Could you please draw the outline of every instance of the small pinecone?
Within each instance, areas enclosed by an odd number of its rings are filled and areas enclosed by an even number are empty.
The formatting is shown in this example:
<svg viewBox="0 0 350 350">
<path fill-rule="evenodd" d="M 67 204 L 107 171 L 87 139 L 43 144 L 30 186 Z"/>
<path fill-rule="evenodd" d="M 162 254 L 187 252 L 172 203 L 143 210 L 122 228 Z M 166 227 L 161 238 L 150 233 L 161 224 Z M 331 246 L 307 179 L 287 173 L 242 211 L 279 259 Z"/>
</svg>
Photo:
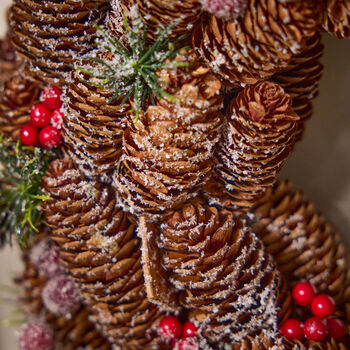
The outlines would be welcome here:
<svg viewBox="0 0 350 350">
<path fill-rule="evenodd" d="M 110 175 L 113 171 L 121 153 L 122 135 L 125 124 L 125 120 L 126 112 L 130 107 L 127 102 L 122 108 L 118 99 L 109 102 L 115 92 L 107 89 L 98 88 L 93 86 L 95 79 L 75 69 L 71 74 L 67 91 L 67 100 L 66 111 L 64 119 L 64 130 L 63 134 L 65 142 L 66 150 L 70 157 L 84 174 L 87 178 L 93 178 L 97 177 L 101 180 L 109 180 Z M 104 54 L 104 59 L 113 58 L 108 57 Z"/>
<path fill-rule="evenodd" d="M 326 293 L 332 296 L 337 304 L 337 309 L 341 310 L 346 302 L 348 314 L 347 318 L 350 323 L 350 275 L 349 262 L 346 250 L 339 237 L 332 229 L 321 214 L 315 211 L 313 205 L 305 199 L 301 192 L 292 192 L 290 182 L 286 181 L 274 186 L 256 205 L 253 209 L 254 216 L 249 215 L 252 220 L 252 230 L 260 236 L 267 249 L 273 256 L 281 272 L 290 279 L 292 283 L 302 280 L 307 280 L 314 284 L 319 293 Z"/>
<path fill-rule="evenodd" d="M 92 310 L 91 318 L 110 342 L 124 349 L 153 348 L 159 346 L 159 338 L 155 332 L 155 328 L 162 314 L 158 311 L 157 307 L 147 300 L 140 259 L 140 240 L 136 237 L 135 226 L 129 222 L 127 215 L 118 209 L 115 202 L 115 195 L 111 187 L 95 182 L 89 182 L 85 180 L 78 170 L 74 169 L 73 163 L 66 159 L 53 161 L 43 181 L 43 187 L 54 200 L 45 202 L 43 210 L 48 224 L 52 231 L 52 237 L 59 246 L 62 258 L 71 276 L 81 290 L 86 303 Z"/>
<path fill-rule="evenodd" d="M 252 86 L 248 86 L 232 101 L 226 127 L 217 148 L 216 154 L 217 162 L 214 174 L 214 181 L 209 182 L 205 188 L 206 192 L 210 194 L 209 198 L 212 203 L 238 211 L 246 211 L 256 202 L 276 180 L 278 174 L 293 145 L 299 119 L 291 107 L 291 99 L 279 85 L 269 82 L 262 82 Z"/>
<path fill-rule="evenodd" d="M 167 214 L 164 218 L 157 234 L 156 243 L 161 253 L 161 262 L 163 267 L 169 274 L 169 282 L 180 292 L 179 303 L 189 310 L 189 319 L 199 325 L 203 336 L 214 344 L 228 341 L 233 342 L 240 342 L 248 336 L 259 334 L 263 328 L 270 331 L 275 337 L 278 333 L 278 319 L 282 320 L 289 315 L 291 301 L 287 286 L 270 258 L 261 241 L 238 220 L 234 220 L 231 213 L 220 211 L 214 207 L 210 207 L 198 198 L 184 205 L 182 209 Z"/>
<path fill-rule="evenodd" d="M 204 58 L 215 74 L 221 78 L 227 86 L 234 87 L 243 84 L 254 84 L 258 81 L 266 79 L 287 66 L 291 58 L 303 50 L 306 40 L 314 35 L 317 27 L 319 9 L 316 1 L 311 0 L 290 2 L 283 2 L 276 0 L 251 0 L 243 18 L 229 21 L 211 16 L 203 15 L 201 23 L 194 31 L 193 44 L 197 49 L 200 55 Z"/>
<path fill-rule="evenodd" d="M 294 110 L 300 118 L 297 134 L 296 136 L 298 140 L 301 138 L 305 125 L 305 121 L 312 115 L 312 100 L 318 95 L 319 87 L 319 82 L 321 78 L 323 70 L 323 66 L 320 60 L 323 53 L 324 47 L 321 41 L 321 36 L 318 32 L 315 36 L 307 41 L 305 50 L 300 55 L 293 57 L 289 63 L 287 68 L 281 72 L 273 76 L 271 80 L 277 83 L 284 88 L 285 92 L 289 94 L 292 99 L 292 106 Z"/>
<path fill-rule="evenodd" d="M 15 140 L 19 139 L 20 128 L 30 120 L 30 111 L 32 106 L 39 101 L 39 97 L 42 87 L 28 77 L 26 71 L 21 69 L 18 73 L 10 78 L 3 84 L 0 99 L 0 133 L 2 133 L 6 136 L 10 137 Z"/>
<path fill-rule="evenodd" d="M 159 74 L 168 84 L 170 88 L 168 92 L 177 99 L 176 103 L 164 98 L 153 106 L 149 106 L 137 122 L 129 121 L 129 126 L 123 135 L 123 155 L 114 177 L 114 185 L 118 193 L 118 200 L 121 207 L 134 214 L 146 215 L 153 218 L 159 215 L 165 210 L 176 206 L 195 194 L 211 175 L 213 167 L 213 156 L 214 148 L 218 140 L 221 127 L 222 117 L 220 110 L 222 106 L 222 99 L 219 94 L 221 84 L 210 72 L 208 68 L 198 63 L 190 62 L 187 70 L 181 69 L 174 71 L 164 71 Z"/>
<path fill-rule="evenodd" d="M 335 34 L 338 38 L 342 39 L 350 37 L 350 2 L 347 0 L 326 0 L 325 2 L 323 14 L 323 21 L 322 25 L 324 30 L 331 33 Z"/>
<path fill-rule="evenodd" d="M 18 298 L 19 302 L 24 308 L 29 317 L 40 317 L 45 316 L 46 320 L 55 331 L 58 343 L 63 346 L 65 350 L 75 350 L 79 348 L 87 348 L 103 350 L 110 350 L 110 345 L 106 339 L 99 334 L 95 329 L 93 324 L 88 320 L 89 312 L 87 308 L 82 306 L 69 320 L 63 317 L 58 318 L 46 310 L 43 304 L 41 296 L 42 291 L 48 279 L 39 274 L 39 273 L 27 254 L 23 254 L 22 258 L 24 262 L 24 269 L 21 275 L 15 278 L 15 282 L 20 288 L 20 293 Z"/>
<path fill-rule="evenodd" d="M 199 0 L 173 0 L 169 1 L 159 0 L 120 0 L 120 4 L 118 0 L 112 0 L 112 7 L 115 13 L 110 19 L 112 22 L 110 27 L 114 27 L 113 21 L 118 21 L 118 13 L 120 13 L 120 9 L 127 11 L 132 5 L 137 4 L 142 21 L 147 25 L 147 33 L 151 43 L 157 39 L 157 34 L 160 28 L 167 28 L 170 24 L 176 23 L 170 35 L 173 40 L 183 36 L 181 42 L 185 41 L 191 37 L 194 27 L 199 21 L 201 13 L 201 5 Z"/>
<path fill-rule="evenodd" d="M 61 75 L 70 70 L 69 65 L 74 63 L 74 56 L 78 54 L 82 54 L 86 52 L 95 39 L 95 30 L 94 25 L 102 22 L 109 7 L 108 1 L 104 0 L 84 0 L 80 1 L 70 0 L 65 1 L 49 0 L 44 1 L 38 0 L 29 1 L 25 0 L 16 0 L 11 9 L 10 20 L 12 32 L 12 40 L 19 53 L 31 62 L 29 68 L 39 79 L 43 79 L 50 84 L 57 83 L 57 78 L 63 82 L 65 78 Z"/>
</svg>

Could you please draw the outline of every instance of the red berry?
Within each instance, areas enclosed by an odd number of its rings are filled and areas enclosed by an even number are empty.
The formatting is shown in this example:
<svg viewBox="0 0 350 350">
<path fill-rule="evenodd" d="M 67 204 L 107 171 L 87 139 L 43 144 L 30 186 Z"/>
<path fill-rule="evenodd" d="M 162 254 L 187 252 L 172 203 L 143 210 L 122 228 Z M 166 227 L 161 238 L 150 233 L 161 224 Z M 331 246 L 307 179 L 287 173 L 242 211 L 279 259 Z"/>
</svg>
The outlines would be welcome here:
<svg viewBox="0 0 350 350">
<path fill-rule="evenodd" d="M 18 342 L 18 350 L 55 350 L 55 335 L 53 331 L 49 325 L 41 321 L 34 321 L 28 324 L 27 324 L 22 327 L 19 333 Z"/>
<path fill-rule="evenodd" d="M 302 325 L 300 321 L 296 319 L 287 319 L 282 325 L 280 329 L 280 333 L 284 336 L 290 339 L 293 339 L 302 340 L 303 336 L 303 332 Z"/>
<path fill-rule="evenodd" d="M 315 289 L 311 283 L 304 281 L 296 284 L 293 289 L 292 294 L 292 295 L 294 299 L 299 305 L 304 306 L 310 305 L 312 301 L 316 294 Z"/>
<path fill-rule="evenodd" d="M 200 0 L 202 4 L 203 9 L 213 14 L 217 17 L 222 17 L 227 19 L 232 18 L 238 17 L 238 16 L 243 14 L 248 4 L 249 0 Z"/>
<path fill-rule="evenodd" d="M 339 341 L 343 339 L 345 335 L 345 326 L 343 322 L 338 319 L 334 318 L 331 318 L 327 319 L 327 325 L 329 333 L 329 335 L 335 339 L 335 340 Z"/>
<path fill-rule="evenodd" d="M 185 337 L 187 338 L 182 338 L 175 343 L 174 349 L 177 350 L 199 350 L 199 342 L 197 337 Z"/>
<path fill-rule="evenodd" d="M 183 327 L 183 336 L 184 338 L 189 337 L 193 337 L 197 336 L 198 327 L 195 326 L 192 322 L 186 321 Z"/>
<path fill-rule="evenodd" d="M 326 326 L 322 319 L 319 317 L 312 317 L 305 321 L 304 328 L 304 334 L 306 338 L 310 341 L 316 341 L 316 342 L 325 340 L 326 339 L 328 335 L 328 331 Z"/>
<path fill-rule="evenodd" d="M 58 87 L 54 86 L 49 86 L 45 88 L 41 94 L 40 100 L 44 105 L 44 106 L 52 110 L 54 110 L 60 108 L 62 104 L 61 97 L 61 91 Z"/>
<path fill-rule="evenodd" d="M 167 316 L 162 319 L 159 324 L 159 333 L 162 339 L 170 341 L 180 337 L 182 333 L 182 325 L 178 319 L 179 318 L 177 318 L 173 316 Z"/>
<path fill-rule="evenodd" d="M 311 306 L 311 310 L 314 315 L 317 316 L 324 318 L 330 316 L 334 313 L 336 305 L 334 299 L 330 296 L 326 294 L 318 294 L 312 301 Z"/>
<path fill-rule="evenodd" d="M 46 108 L 43 104 L 37 104 L 32 107 L 30 114 L 31 120 L 32 125 L 38 128 L 42 128 L 45 126 L 50 124 L 51 112 L 50 110 Z"/>
<path fill-rule="evenodd" d="M 62 141 L 62 139 L 61 132 L 52 126 L 48 125 L 41 130 L 39 136 L 40 144 L 45 148 L 50 148 L 48 149 L 56 148 L 59 146 Z"/>
<path fill-rule="evenodd" d="M 21 143 L 26 146 L 36 146 L 38 145 L 39 137 L 38 129 L 31 124 L 27 124 L 21 127 L 20 135 Z"/>
<path fill-rule="evenodd" d="M 59 130 L 63 129 L 62 128 L 63 120 L 64 115 L 61 109 L 56 109 L 58 110 L 53 111 L 51 116 L 50 123 L 52 126 Z"/>
</svg>

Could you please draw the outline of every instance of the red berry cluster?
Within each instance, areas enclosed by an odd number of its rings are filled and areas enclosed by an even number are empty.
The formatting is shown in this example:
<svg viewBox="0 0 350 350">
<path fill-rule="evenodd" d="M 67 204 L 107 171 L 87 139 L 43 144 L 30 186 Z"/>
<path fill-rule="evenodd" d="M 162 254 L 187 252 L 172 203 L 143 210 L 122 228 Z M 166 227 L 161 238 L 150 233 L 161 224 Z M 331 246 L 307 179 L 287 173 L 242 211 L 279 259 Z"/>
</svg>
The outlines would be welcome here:
<svg viewBox="0 0 350 350">
<path fill-rule="evenodd" d="M 325 341 L 329 336 L 338 341 L 342 340 L 345 335 L 345 327 L 342 321 L 331 316 L 334 314 L 336 305 L 334 299 L 330 296 L 326 294 L 321 294 L 317 295 L 314 287 L 311 283 L 304 281 L 296 284 L 293 289 L 292 294 L 294 301 L 300 306 L 306 307 L 310 306 L 310 309 L 313 316 L 307 319 L 304 323 L 297 319 L 288 319 L 281 325 L 280 332 L 283 336 L 293 340 L 301 340 L 305 337 L 309 341 Z"/>
<path fill-rule="evenodd" d="M 159 333 L 162 339 L 167 342 L 171 342 L 173 349 L 178 350 L 199 350 L 199 341 L 197 335 L 198 328 L 191 322 L 187 321 L 182 325 L 178 318 L 174 316 L 167 316 L 162 319 L 159 324 Z"/>
<path fill-rule="evenodd" d="M 63 113 L 60 108 L 62 104 L 61 97 L 61 90 L 55 86 L 48 86 L 41 94 L 40 101 L 42 102 L 33 106 L 30 113 L 30 123 L 26 124 L 21 128 L 20 135 L 21 143 L 26 146 L 36 146 L 40 143 L 42 147 L 51 149 L 59 146 L 62 141 L 62 138 L 60 130 L 62 126 Z"/>
</svg>

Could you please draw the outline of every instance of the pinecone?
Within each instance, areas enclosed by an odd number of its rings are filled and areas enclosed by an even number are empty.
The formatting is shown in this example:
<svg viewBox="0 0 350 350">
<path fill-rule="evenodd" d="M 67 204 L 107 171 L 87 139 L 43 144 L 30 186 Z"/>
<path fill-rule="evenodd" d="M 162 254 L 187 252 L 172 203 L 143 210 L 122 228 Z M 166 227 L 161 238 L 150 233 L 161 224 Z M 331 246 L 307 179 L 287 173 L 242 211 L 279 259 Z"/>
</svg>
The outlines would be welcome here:
<svg viewBox="0 0 350 350">
<path fill-rule="evenodd" d="M 161 256 L 160 261 L 165 271 L 167 271 L 170 284 L 179 292 L 179 304 L 189 310 L 189 319 L 200 325 L 202 335 L 215 344 L 225 341 L 240 342 L 248 336 L 259 334 L 262 329 L 267 329 L 276 336 L 278 332 L 278 318 L 282 320 L 289 315 L 290 299 L 287 286 L 272 262 L 261 241 L 244 226 L 240 220 L 234 220 L 231 213 L 219 211 L 217 208 L 208 206 L 203 200 L 197 198 L 186 204 L 180 209 L 166 214 L 159 227 L 149 223 L 145 224 L 145 220 L 140 221 L 140 232 L 149 231 L 147 236 L 153 234 Z M 150 283 L 157 283 L 156 279 Z"/>
<path fill-rule="evenodd" d="M 25 70 L 26 69 L 21 69 L 18 73 L 10 78 L 3 84 L 0 99 L 0 133 L 2 133 L 6 136 L 10 137 L 14 140 L 18 140 L 21 126 L 29 122 L 30 118 L 30 110 L 33 105 L 39 101 L 39 97 L 42 87 L 35 82 L 32 81 Z"/>
<path fill-rule="evenodd" d="M 323 21 L 322 25 L 324 30 L 331 33 L 335 34 L 338 38 L 342 39 L 350 37 L 350 2 L 347 0 L 325 0 L 324 8 L 323 13 Z"/>
<path fill-rule="evenodd" d="M 289 63 L 287 68 L 281 72 L 273 76 L 271 80 L 284 88 L 285 92 L 289 94 L 292 99 L 292 106 L 294 110 L 300 118 L 296 137 L 300 140 L 305 126 L 305 122 L 312 114 L 312 100 L 318 95 L 319 83 L 323 70 L 323 66 L 320 60 L 323 53 L 324 47 L 321 41 L 321 36 L 318 32 L 316 35 L 307 41 L 305 50 L 300 55 L 293 57 Z"/>
<path fill-rule="evenodd" d="M 122 135 L 125 122 L 126 111 L 131 107 L 127 103 L 121 107 L 120 100 L 114 99 L 111 103 L 110 101 L 115 91 L 94 87 L 95 79 L 75 69 L 71 74 L 71 78 L 68 85 L 66 113 L 64 119 L 64 137 L 66 150 L 70 157 L 84 174 L 88 178 L 98 177 L 102 180 L 108 180 L 120 156 L 121 152 Z M 100 55 L 107 59 L 112 59 L 112 57 L 107 57 L 107 54 L 101 52 Z"/>
<path fill-rule="evenodd" d="M 301 192 L 292 192 L 290 182 L 284 181 L 268 191 L 264 197 L 259 201 L 253 209 L 252 230 L 260 236 L 268 251 L 274 256 L 276 263 L 283 274 L 289 278 L 292 283 L 302 280 L 307 280 L 314 284 L 319 293 L 326 293 L 332 296 L 335 300 L 339 309 L 344 311 L 348 308 L 347 318 L 350 322 L 350 275 L 349 262 L 345 247 L 321 214 L 315 211 L 313 205 L 305 199 Z"/>
<path fill-rule="evenodd" d="M 69 65 L 73 64 L 75 55 L 85 53 L 89 48 L 95 39 L 95 30 L 94 25 L 102 22 L 109 7 L 108 1 L 104 0 L 84 0 L 80 1 L 70 0 L 63 2 L 55 0 L 48 0 L 44 1 L 36 0 L 31 1 L 23 0 L 16 0 L 11 9 L 10 20 L 11 28 L 13 33 L 12 38 L 13 43 L 20 54 L 30 61 L 31 65 L 29 67 L 34 74 L 40 79 L 44 79 L 48 84 L 57 83 L 57 78 L 64 82 L 63 74 L 71 69 Z"/>
<path fill-rule="evenodd" d="M 193 37 L 193 44 L 214 72 L 223 80 L 225 84 L 231 87 L 248 84 L 254 84 L 258 81 L 266 79 L 287 66 L 293 55 L 299 54 L 303 50 L 306 40 L 315 34 L 317 24 L 320 11 L 318 2 L 311 0 L 287 2 L 276 0 L 251 0 L 243 18 L 227 21 L 214 16 L 204 15 L 200 25 L 196 27 Z"/>
<path fill-rule="evenodd" d="M 55 331 L 58 343 L 66 350 L 75 350 L 82 347 L 87 348 L 103 350 L 108 350 L 111 348 L 109 343 L 95 330 L 94 325 L 88 320 L 89 312 L 87 308 L 82 306 L 69 320 L 63 317 L 58 317 L 48 312 L 45 308 L 42 301 L 41 296 L 42 291 L 46 283 L 47 279 L 41 275 L 31 261 L 27 253 L 24 253 L 22 257 L 24 264 L 24 269 L 21 275 L 14 280 L 17 285 L 21 288 L 18 300 L 24 307 L 29 318 L 44 316 L 46 320 Z"/>
<path fill-rule="evenodd" d="M 118 14 L 121 10 L 127 12 L 135 4 L 137 4 L 142 20 L 147 26 L 148 38 L 152 44 L 157 38 L 157 33 L 160 28 L 166 28 L 176 23 L 170 35 L 173 40 L 183 36 L 181 42 L 183 43 L 189 40 L 195 26 L 199 21 L 201 13 L 201 5 L 199 0 L 174 0 L 170 1 L 156 0 L 120 0 L 120 4 L 118 0 L 112 0 L 112 7 L 115 13 L 110 19 L 111 20 L 110 29 L 116 25 L 112 24 L 115 20 L 118 27 Z"/>
<path fill-rule="evenodd" d="M 0 39 L 0 86 L 7 80 L 14 75 L 19 68 L 22 62 L 16 54 L 15 50 L 8 35 L 7 34 L 4 38 Z"/>
<path fill-rule="evenodd" d="M 95 182 L 89 182 L 75 169 L 71 161 L 65 159 L 52 162 L 43 183 L 43 187 L 54 200 L 45 202 L 43 210 L 45 214 L 47 223 L 52 231 L 52 237 L 60 248 L 62 258 L 66 265 L 70 275 L 80 288 L 87 304 L 94 314 L 90 317 L 111 343 L 124 349 L 137 349 L 143 347 L 147 349 L 156 348 L 159 344 L 159 339 L 154 329 L 161 315 L 156 306 L 147 301 L 140 259 L 140 242 L 136 235 L 135 226 L 129 222 L 127 215 L 118 209 L 115 202 L 115 195 L 110 186 Z"/>
<path fill-rule="evenodd" d="M 291 99 L 279 85 L 269 82 L 262 82 L 253 86 L 249 86 L 239 93 L 236 99 L 232 101 L 226 127 L 217 148 L 216 155 L 217 163 L 215 168 L 214 179 L 204 187 L 209 196 L 209 202 L 241 212 L 248 210 L 264 193 L 275 181 L 284 161 L 289 154 L 292 148 L 297 127 L 298 118 L 291 106 Z"/>
<path fill-rule="evenodd" d="M 119 205 L 131 213 L 146 215 L 153 218 L 160 215 L 164 210 L 178 205 L 190 197 L 195 195 L 198 190 L 210 177 L 213 167 L 213 153 L 215 145 L 218 141 L 222 118 L 220 111 L 222 104 L 222 99 L 219 94 L 221 83 L 210 73 L 208 68 L 201 64 L 190 61 L 188 68 L 174 71 L 162 71 L 159 75 L 171 88 L 167 91 L 175 98 L 176 102 L 165 99 L 161 100 L 154 106 L 149 106 L 137 122 L 130 120 L 123 137 L 123 155 L 114 177 L 114 185 L 118 193 Z"/>
</svg>

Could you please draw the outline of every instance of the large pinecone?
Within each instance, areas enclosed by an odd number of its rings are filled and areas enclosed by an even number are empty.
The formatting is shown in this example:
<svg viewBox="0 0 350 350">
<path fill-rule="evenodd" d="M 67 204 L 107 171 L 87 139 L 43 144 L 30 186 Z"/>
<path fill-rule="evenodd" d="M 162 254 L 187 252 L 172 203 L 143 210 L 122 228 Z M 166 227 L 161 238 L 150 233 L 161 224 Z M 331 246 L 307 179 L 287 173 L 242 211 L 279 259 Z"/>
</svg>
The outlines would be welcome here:
<svg viewBox="0 0 350 350">
<path fill-rule="evenodd" d="M 233 219 L 232 214 L 220 211 L 216 208 L 209 206 L 199 198 L 186 204 L 180 209 L 166 214 L 159 227 L 148 222 L 145 228 L 141 222 L 140 233 L 145 229 L 150 231 L 147 236 L 155 232 L 155 241 L 161 255 L 160 260 L 162 266 L 167 273 L 169 282 L 179 293 L 179 302 L 181 306 L 189 310 L 189 319 L 200 325 L 202 334 L 211 342 L 215 344 L 227 341 L 240 342 L 248 336 L 258 334 L 264 329 L 268 329 L 273 334 L 277 335 L 278 321 L 288 316 L 290 305 L 290 299 L 287 287 L 260 240 L 244 226 L 241 221 Z M 157 283 L 156 279 L 150 283 Z"/>
<path fill-rule="evenodd" d="M 334 34 L 341 39 L 350 37 L 350 2 L 347 0 L 325 0 L 323 15 L 323 29 L 327 31 Z"/>
<path fill-rule="evenodd" d="M 65 142 L 66 149 L 70 157 L 84 174 L 89 178 L 94 178 L 99 177 L 100 180 L 108 180 L 116 165 L 121 153 L 122 135 L 125 124 L 126 111 L 130 108 L 128 102 L 121 108 L 119 99 L 115 99 L 111 102 L 109 102 L 115 92 L 105 89 L 94 87 L 94 83 L 97 80 L 77 70 L 72 72 L 67 91 L 67 102 L 66 111 L 64 119 L 64 130 L 63 134 Z M 100 52 L 106 60 L 113 59 L 105 53 Z"/>
<path fill-rule="evenodd" d="M 67 350 L 75 350 L 82 347 L 91 349 L 110 350 L 110 345 L 105 338 L 100 335 L 95 329 L 94 325 L 88 320 L 89 312 L 87 308 L 82 306 L 68 319 L 64 317 L 57 317 L 45 309 L 41 297 L 42 291 L 45 286 L 47 279 L 40 274 L 30 259 L 28 254 L 24 253 L 22 257 L 24 264 L 24 269 L 21 275 L 15 278 L 15 282 L 20 288 L 18 300 L 24 307 L 29 318 L 45 316 L 46 321 L 55 330 L 57 342 Z"/>
<path fill-rule="evenodd" d="M 208 15 L 203 16 L 201 23 L 195 30 L 193 37 L 193 43 L 199 53 L 206 61 L 217 75 L 222 78 L 226 85 L 234 87 L 241 84 L 253 84 L 260 80 L 265 80 L 288 65 L 291 58 L 303 50 L 306 40 L 314 35 L 319 19 L 319 4 L 312 0 L 290 2 L 275 0 L 251 0 L 243 18 L 228 21 Z"/>
<path fill-rule="evenodd" d="M 1 88 L 0 105 L 0 133 L 2 133 L 6 136 L 10 137 L 15 140 L 19 139 L 20 128 L 30 120 L 30 111 L 33 105 L 38 102 L 40 93 L 42 86 L 37 83 L 32 81 L 25 70 L 21 69 L 18 73 L 7 80 Z"/>
<path fill-rule="evenodd" d="M 277 83 L 284 88 L 285 92 L 289 94 L 292 99 L 292 106 L 294 110 L 300 118 L 296 137 L 300 140 L 305 126 L 305 122 L 312 114 L 312 100 L 318 95 L 319 87 L 319 82 L 321 78 L 323 70 L 323 66 L 320 60 L 323 53 L 324 47 L 321 41 L 321 36 L 318 32 L 316 35 L 307 41 L 305 49 L 301 54 L 292 58 L 285 70 L 273 76 L 271 80 Z"/>
<path fill-rule="evenodd" d="M 155 332 L 155 327 L 161 315 L 156 306 L 147 301 L 140 259 L 140 242 L 136 235 L 135 226 L 130 223 L 126 214 L 116 207 L 114 191 L 108 186 L 100 183 L 87 181 L 73 166 L 71 161 L 64 159 L 53 162 L 43 180 L 43 188 L 54 199 L 45 203 L 44 211 L 47 223 L 52 231 L 52 237 L 60 248 L 61 256 L 67 267 L 70 275 L 79 286 L 87 304 L 94 314 L 90 317 L 110 342 L 124 349 L 155 348 L 159 345 L 159 338 Z"/>
<path fill-rule="evenodd" d="M 269 82 L 263 82 L 246 88 L 232 101 L 226 126 L 222 138 L 217 147 L 216 155 L 217 161 L 214 174 L 214 180 L 208 183 L 206 190 L 209 194 L 210 201 L 221 206 L 240 211 L 248 210 L 264 193 L 275 181 L 284 161 L 291 151 L 294 141 L 298 118 L 291 106 L 291 99 L 279 85 Z"/>
<path fill-rule="evenodd" d="M 19 53 L 31 62 L 30 68 L 39 79 L 43 79 L 50 83 L 57 83 L 57 78 L 63 80 L 62 74 L 71 69 L 69 65 L 73 64 L 74 56 L 86 52 L 95 39 L 95 30 L 94 25 L 103 21 L 107 10 L 109 7 L 109 2 L 105 0 L 84 0 L 80 1 L 70 0 L 65 1 L 49 0 L 44 1 L 38 0 L 16 0 L 11 9 L 10 20 L 11 28 L 13 33 L 12 40 Z"/>
<path fill-rule="evenodd" d="M 208 179 L 213 168 L 213 154 L 215 145 L 218 141 L 222 118 L 220 110 L 222 106 L 222 99 L 219 94 L 221 84 L 212 74 L 206 66 L 190 61 L 188 68 L 174 71 L 166 71 L 159 73 L 171 88 L 168 92 L 175 97 L 176 102 L 165 99 L 161 100 L 154 106 L 149 106 L 137 122 L 130 120 L 123 137 L 123 155 L 114 177 L 114 185 L 118 193 L 119 204 L 126 210 L 132 213 L 153 217 L 158 215 L 168 208 L 176 206 L 195 194 Z"/>
</svg>

